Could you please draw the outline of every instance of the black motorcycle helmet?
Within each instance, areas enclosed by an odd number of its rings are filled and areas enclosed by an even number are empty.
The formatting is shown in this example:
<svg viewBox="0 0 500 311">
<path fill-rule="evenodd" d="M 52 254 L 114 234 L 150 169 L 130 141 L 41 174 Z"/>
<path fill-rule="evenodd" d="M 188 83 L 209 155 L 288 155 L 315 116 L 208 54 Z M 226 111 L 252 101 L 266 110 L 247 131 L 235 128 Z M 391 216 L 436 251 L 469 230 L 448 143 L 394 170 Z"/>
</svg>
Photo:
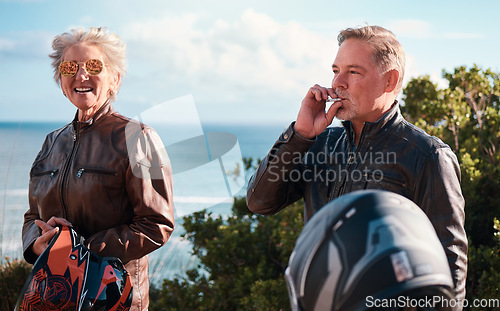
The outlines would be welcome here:
<svg viewBox="0 0 500 311">
<path fill-rule="evenodd" d="M 423 211 L 409 199 L 395 193 L 378 190 L 355 191 L 331 201 L 318 211 L 306 224 L 298 239 L 289 260 L 289 265 L 285 273 L 292 309 L 308 311 L 317 310 L 404 310 L 411 307 L 415 310 L 438 310 L 441 305 L 453 299 L 453 283 L 449 266 L 442 246 L 431 223 Z"/>
<path fill-rule="evenodd" d="M 119 259 L 112 257 L 101 257 L 91 251 L 83 245 L 83 239 L 73 228 L 62 226 L 47 248 L 39 257 L 35 263 L 33 269 L 24 286 L 16 306 L 15 310 L 118 310 L 129 310 L 132 302 L 132 284 L 128 273 Z"/>
</svg>

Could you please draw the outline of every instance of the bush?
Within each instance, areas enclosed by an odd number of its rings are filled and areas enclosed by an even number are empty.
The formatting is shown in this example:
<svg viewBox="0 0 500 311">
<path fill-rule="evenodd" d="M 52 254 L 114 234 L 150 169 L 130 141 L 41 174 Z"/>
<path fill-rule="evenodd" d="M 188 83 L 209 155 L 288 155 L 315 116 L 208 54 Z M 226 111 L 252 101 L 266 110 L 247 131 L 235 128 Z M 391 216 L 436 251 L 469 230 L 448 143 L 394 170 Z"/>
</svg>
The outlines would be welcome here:
<svg viewBox="0 0 500 311">
<path fill-rule="evenodd" d="M 15 260 L 11 262 L 7 257 L 6 262 L 0 266 L 0 310 L 13 310 L 17 301 L 19 295 L 32 269 L 32 265 L 23 260 Z"/>
<path fill-rule="evenodd" d="M 239 198 L 234 201 L 233 214 L 225 218 L 202 211 L 184 218 L 185 237 L 193 243 L 193 253 L 199 257 L 202 264 L 199 268 L 187 272 L 187 277 L 164 281 L 161 289 L 152 290 L 150 310 L 164 310 L 167 306 L 169 310 L 288 310 L 290 307 L 284 275 L 284 271 L 296 240 L 303 227 L 303 204 L 299 202 L 273 216 L 262 216 L 251 213 L 246 206 L 245 198 Z"/>
</svg>

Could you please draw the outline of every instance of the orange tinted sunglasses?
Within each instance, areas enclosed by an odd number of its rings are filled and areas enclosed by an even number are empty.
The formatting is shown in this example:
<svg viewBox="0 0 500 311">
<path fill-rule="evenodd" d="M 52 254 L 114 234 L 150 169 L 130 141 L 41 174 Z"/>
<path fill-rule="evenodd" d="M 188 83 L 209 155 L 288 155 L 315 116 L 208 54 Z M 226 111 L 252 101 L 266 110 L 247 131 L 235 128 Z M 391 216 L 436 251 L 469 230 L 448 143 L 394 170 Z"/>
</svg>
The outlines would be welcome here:
<svg viewBox="0 0 500 311">
<path fill-rule="evenodd" d="M 79 69 L 79 64 L 82 63 L 84 64 L 84 68 L 88 74 L 93 75 L 97 75 L 101 73 L 104 66 L 103 62 L 97 59 L 90 59 L 85 62 L 67 61 L 63 61 L 59 66 L 60 73 L 64 76 L 71 77 L 75 76 Z"/>
</svg>

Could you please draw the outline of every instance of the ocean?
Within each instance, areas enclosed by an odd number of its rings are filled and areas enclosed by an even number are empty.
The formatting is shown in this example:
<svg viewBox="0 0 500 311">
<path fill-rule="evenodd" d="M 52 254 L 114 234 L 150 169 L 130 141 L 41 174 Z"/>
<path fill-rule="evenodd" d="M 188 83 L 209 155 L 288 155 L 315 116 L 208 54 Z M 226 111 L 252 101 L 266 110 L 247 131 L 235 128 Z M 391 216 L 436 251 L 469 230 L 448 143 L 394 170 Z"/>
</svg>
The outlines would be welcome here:
<svg viewBox="0 0 500 311">
<path fill-rule="evenodd" d="M 191 254 L 191 244 L 180 236 L 184 233 L 182 226 L 182 217 L 201 210 L 206 209 L 214 214 L 228 215 L 231 211 L 233 197 L 245 195 L 248 178 L 243 169 L 242 158 L 263 159 L 287 124 L 252 125 L 234 124 L 204 124 L 200 126 L 184 125 L 167 126 L 160 124 L 152 125 L 162 139 L 172 163 L 174 186 L 174 205 L 176 221 L 176 227 L 172 236 L 165 246 L 150 254 L 150 278 L 152 283 L 160 285 L 163 280 L 183 275 L 186 270 L 197 267 L 198 259 Z M 0 199 L 0 263 L 7 259 L 22 259 L 21 234 L 23 215 L 28 208 L 28 187 L 30 167 L 45 138 L 46 134 L 64 125 L 63 123 L 0 122 Z"/>
</svg>

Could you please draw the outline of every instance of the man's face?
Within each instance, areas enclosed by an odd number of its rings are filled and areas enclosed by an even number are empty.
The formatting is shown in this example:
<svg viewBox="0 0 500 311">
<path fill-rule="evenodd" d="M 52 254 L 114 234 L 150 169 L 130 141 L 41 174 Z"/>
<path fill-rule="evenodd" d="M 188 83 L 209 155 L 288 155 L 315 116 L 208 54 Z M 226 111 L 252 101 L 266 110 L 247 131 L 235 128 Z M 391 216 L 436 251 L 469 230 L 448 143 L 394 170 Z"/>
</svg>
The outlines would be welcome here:
<svg viewBox="0 0 500 311">
<path fill-rule="evenodd" d="M 337 115 L 339 119 L 362 123 L 367 122 L 375 122 L 386 112 L 388 104 L 384 96 L 387 83 L 385 75 L 380 73 L 379 68 L 372 62 L 372 49 L 367 42 L 356 39 L 346 39 L 339 48 L 338 52 L 332 67 L 334 74 L 332 86 L 338 96 L 343 99 L 341 108 L 339 108 Z"/>
</svg>

